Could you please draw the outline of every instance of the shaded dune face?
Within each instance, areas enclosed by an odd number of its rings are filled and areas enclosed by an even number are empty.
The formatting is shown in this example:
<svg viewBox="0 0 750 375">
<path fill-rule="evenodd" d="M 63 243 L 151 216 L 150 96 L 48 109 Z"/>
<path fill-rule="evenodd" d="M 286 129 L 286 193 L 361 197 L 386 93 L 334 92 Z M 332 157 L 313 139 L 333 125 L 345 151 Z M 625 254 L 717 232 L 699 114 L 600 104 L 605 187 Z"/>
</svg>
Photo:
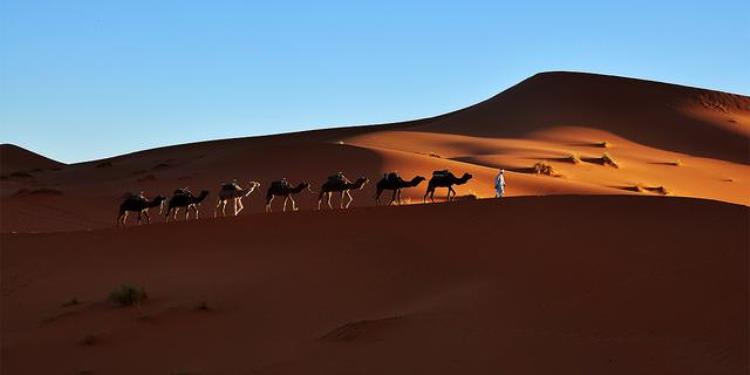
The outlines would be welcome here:
<svg viewBox="0 0 750 375">
<path fill-rule="evenodd" d="M 208 190 L 215 192 L 201 204 L 202 217 L 212 216 L 221 182 L 257 180 L 266 188 L 270 182 L 285 178 L 294 183 L 306 180 L 316 192 L 328 176 L 342 170 L 352 181 L 362 175 L 376 182 L 388 171 L 397 170 L 401 176 L 430 176 L 432 171 L 450 169 L 457 177 L 469 172 L 474 178 L 457 188 L 458 197 L 494 197 L 494 178 L 499 168 L 506 169 L 506 196 L 565 194 L 617 194 L 655 196 L 682 196 L 711 199 L 746 205 L 750 204 L 750 167 L 748 161 L 750 138 L 750 97 L 626 78 L 577 73 L 540 73 L 481 103 L 441 116 L 394 124 L 320 130 L 271 136 L 210 141 L 160 148 L 84 163 L 63 165 L 11 145 L 2 145 L 0 149 L 12 163 L 12 171 L 4 166 L 0 189 L 0 231 L 60 231 L 112 227 L 117 203 L 123 193 L 145 191 L 147 196 L 168 195 L 177 187 L 189 186 L 193 191 Z M 354 192 L 352 207 L 375 205 L 376 183 L 371 183 Z M 243 215 L 264 212 L 262 193 L 245 198 Z M 421 202 L 427 184 L 402 190 L 404 204 Z M 317 195 L 302 191 L 294 197 L 302 210 L 316 208 Z M 59 194 L 26 194 L 40 189 L 55 190 Z M 437 189 L 436 200 L 445 200 L 446 189 Z M 331 202 L 338 207 L 338 195 Z"/>
<path fill-rule="evenodd" d="M 228 219 L 158 224 L 122 230 L 110 229 L 61 233 L 0 235 L 2 261 L 2 373 L 150 373 L 369 374 L 544 373 L 742 373 L 747 363 L 747 227 L 748 207 L 706 200 L 631 196 L 551 196 L 463 202 L 390 208 L 386 207 L 290 214 L 248 215 Z M 116 307 L 106 302 L 108 294 L 126 282 L 145 289 L 148 298 L 138 307 Z"/>
</svg>

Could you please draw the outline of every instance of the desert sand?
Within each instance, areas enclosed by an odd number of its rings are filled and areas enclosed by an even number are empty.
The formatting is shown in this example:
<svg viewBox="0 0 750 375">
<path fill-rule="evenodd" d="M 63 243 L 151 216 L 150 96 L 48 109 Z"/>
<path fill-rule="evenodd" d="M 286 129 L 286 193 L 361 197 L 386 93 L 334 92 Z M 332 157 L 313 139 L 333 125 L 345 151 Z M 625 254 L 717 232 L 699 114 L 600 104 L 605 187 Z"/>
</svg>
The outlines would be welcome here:
<svg viewBox="0 0 750 375">
<path fill-rule="evenodd" d="M 12 145 L 0 145 L 0 247 L 2 279 L 2 373 L 248 373 L 271 374 L 294 373 L 704 373 L 739 374 L 748 372 L 748 206 L 750 202 L 750 97 L 628 78 L 578 73 L 540 73 L 483 102 L 452 113 L 416 121 L 194 143 L 147 150 L 100 160 L 66 165 Z M 178 185 L 213 192 L 201 206 L 201 220 L 164 224 L 160 217 L 151 225 L 115 229 L 116 210 L 125 191 L 169 195 Z M 309 181 L 315 190 L 335 171 L 372 180 L 362 191 L 355 191 L 351 210 L 313 211 L 317 196 L 304 191 L 296 197 L 302 211 L 263 213 L 263 198 L 270 182 L 285 176 L 293 183 Z M 406 179 L 442 168 L 475 176 L 458 188 L 459 202 L 420 205 L 426 184 L 404 191 L 404 207 L 374 207 L 374 184 L 385 172 L 395 169 Z M 236 218 L 212 219 L 219 183 L 261 181 L 260 190 L 244 200 L 245 210 Z M 144 287 L 150 297 L 139 307 L 116 307 L 107 302 L 108 293 L 125 282 Z M 506 168 L 507 199 L 494 200 L 492 184 L 497 168 Z M 537 163 L 553 168 L 549 175 L 533 173 Z M 616 165 L 602 163 L 605 152 Z"/>
</svg>

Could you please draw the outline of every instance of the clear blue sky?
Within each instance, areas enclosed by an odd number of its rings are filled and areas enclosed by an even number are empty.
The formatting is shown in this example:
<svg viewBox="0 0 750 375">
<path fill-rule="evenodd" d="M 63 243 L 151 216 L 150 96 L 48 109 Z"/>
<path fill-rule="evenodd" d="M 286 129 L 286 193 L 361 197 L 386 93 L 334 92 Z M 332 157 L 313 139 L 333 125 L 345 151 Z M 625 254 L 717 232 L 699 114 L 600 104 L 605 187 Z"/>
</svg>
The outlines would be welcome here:
<svg viewBox="0 0 750 375">
<path fill-rule="evenodd" d="M 478 102 L 540 71 L 571 70 L 639 77 L 750 95 L 750 1 L 526 1 L 375 1 L 368 3 L 356 1 L 154 1 L 0 0 L 0 142 L 17 144 L 65 162 L 82 161 L 165 145 L 219 138 L 266 134 L 325 127 L 398 121 L 440 114 Z"/>
</svg>

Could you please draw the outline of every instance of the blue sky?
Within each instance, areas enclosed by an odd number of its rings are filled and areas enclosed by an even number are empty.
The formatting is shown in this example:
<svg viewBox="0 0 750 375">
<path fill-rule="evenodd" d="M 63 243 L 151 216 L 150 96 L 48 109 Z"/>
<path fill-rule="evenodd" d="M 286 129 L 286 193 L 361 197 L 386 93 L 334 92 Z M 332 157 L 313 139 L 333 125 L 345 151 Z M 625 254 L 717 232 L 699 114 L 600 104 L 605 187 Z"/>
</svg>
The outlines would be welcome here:
<svg viewBox="0 0 750 375">
<path fill-rule="evenodd" d="M 330 1 L 326 2 L 230 1 L 68 1 L 0 0 L 0 142 L 17 144 L 64 162 L 77 162 L 166 145 L 220 138 L 267 134 L 326 127 L 399 121 L 441 114 L 481 101 L 540 71 L 570 70 L 622 75 L 750 94 L 750 1 L 553 1 L 530 1 L 506 3 L 499 1 Z"/>
</svg>

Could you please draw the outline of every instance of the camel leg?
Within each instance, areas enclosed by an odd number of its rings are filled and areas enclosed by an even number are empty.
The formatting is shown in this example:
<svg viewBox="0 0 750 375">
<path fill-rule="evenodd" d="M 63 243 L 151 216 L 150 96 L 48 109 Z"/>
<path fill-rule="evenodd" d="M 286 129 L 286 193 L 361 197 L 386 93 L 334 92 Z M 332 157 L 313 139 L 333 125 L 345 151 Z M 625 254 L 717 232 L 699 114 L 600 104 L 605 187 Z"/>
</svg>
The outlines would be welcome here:
<svg viewBox="0 0 750 375">
<path fill-rule="evenodd" d="M 323 198 L 326 193 L 325 192 L 321 190 L 321 191 L 318 198 L 318 204 L 317 209 L 319 210 L 321 209 L 321 205 Z"/>
<path fill-rule="evenodd" d="M 391 205 L 396 201 L 396 198 L 398 190 L 394 190 L 392 196 L 392 197 L 388 205 L 390 206 Z"/>
<path fill-rule="evenodd" d="M 340 196 L 340 209 L 343 209 L 344 207 L 344 203 L 345 191 L 341 191 Z"/>
<path fill-rule="evenodd" d="M 288 200 L 289 200 L 289 196 L 287 195 L 284 200 L 283 205 L 282 212 L 285 212 Z"/>
<path fill-rule="evenodd" d="M 242 199 L 240 198 L 235 198 L 235 211 L 234 216 L 237 216 L 239 213 L 241 211 L 245 208 L 244 207 L 242 203 Z"/>
<path fill-rule="evenodd" d="M 328 192 L 327 195 L 327 203 L 330 209 L 333 209 L 331 202 L 332 192 Z"/>
<path fill-rule="evenodd" d="M 274 197 L 273 195 L 269 197 L 271 198 L 267 198 L 266 207 L 266 212 L 272 212 L 271 202 L 274 200 L 275 196 Z"/>
<path fill-rule="evenodd" d="M 349 199 L 348 203 L 344 207 L 348 209 L 350 205 L 353 201 L 353 197 L 351 195 L 349 190 L 348 189 L 345 193 Z"/>
<path fill-rule="evenodd" d="M 214 215 L 215 218 L 219 217 L 218 216 L 218 212 L 219 208 L 222 204 L 222 200 L 220 199 L 219 199 L 215 208 Z"/>
<path fill-rule="evenodd" d="M 180 207 L 175 207 L 173 213 L 174 211 L 173 215 L 173 219 L 176 221 L 177 220 L 177 216 L 180 209 Z"/>
<path fill-rule="evenodd" d="M 382 193 L 382 191 L 381 189 L 377 189 L 375 199 L 376 205 L 377 207 L 380 203 L 380 197 Z"/>
<path fill-rule="evenodd" d="M 199 207 L 197 205 L 193 205 L 193 209 L 195 213 L 195 220 L 198 220 L 199 218 Z"/>
<path fill-rule="evenodd" d="M 296 203 L 292 196 L 289 196 L 290 201 L 291 199 L 292 205 L 292 211 L 297 211 L 298 209 L 296 205 Z"/>
<path fill-rule="evenodd" d="M 151 222 L 150 217 L 148 213 L 148 210 L 144 210 L 143 213 L 144 217 L 145 216 L 147 224 L 150 224 Z"/>
<path fill-rule="evenodd" d="M 189 216 L 191 207 L 189 204 L 186 208 L 185 206 L 185 221 L 189 220 Z"/>
<path fill-rule="evenodd" d="M 432 203 L 434 203 L 434 196 L 435 190 L 433 189 L 430 193 L 430 198 Z"/>
<path fill-rule="evenodd" d="M 138 211 L 137 224 L 138 225 L 142 224 L 141 223 L 142 215 L 142 211 Z"/>
<path fill-rule="evenodd" d="M 124 227 L 126 224 L 127 217 L 128 215 L 128 211 L 125 211 L 121 214 L 122 224 Z"/>
<path fill-rule="evenodd" d="M 228 203 L 225 199 L 222 203 L 222 217 L 225 217 L 226 215 L 226 207 Z"/>
<path fill-rule="evenodd" d="M 448 189 L 448 196 L 447 198 L 449 203 L 451 200 L 451 196 L 452 194 L 454 198 L 455 197 L 456 193 L 454 189 L 453 188 L 449 186 Z"/>
<path fill-rule="evenodd" d="M 428 196 L 430 192 L 430 188 L 428 186 L 428 189 L 427 189 L 423 198 L 423 203 L 426 203 L 427 196 Z"/>
</svg>

